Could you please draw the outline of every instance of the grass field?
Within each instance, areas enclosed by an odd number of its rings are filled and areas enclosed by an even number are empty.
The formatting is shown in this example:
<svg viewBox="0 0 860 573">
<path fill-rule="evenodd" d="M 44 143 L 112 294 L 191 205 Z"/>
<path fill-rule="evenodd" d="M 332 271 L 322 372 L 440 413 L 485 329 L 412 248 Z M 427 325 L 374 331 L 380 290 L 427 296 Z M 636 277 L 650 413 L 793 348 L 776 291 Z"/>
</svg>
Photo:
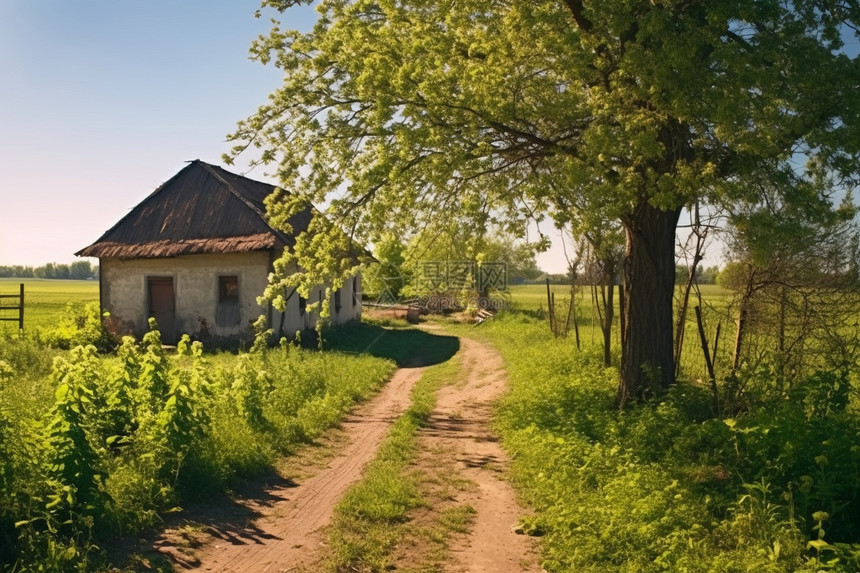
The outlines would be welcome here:
<svg viewBox="0 0 860 573">
<path fill-rule="evenodd" d="M 24 326 L 25 330 L 54 327 L 64 314 L 68 304 L 79 309 L 89 302 L 99 302 L 99 282 L 94 280 L 63 280 L 0 278 L 0 294 L 18 294 L 19 284 L 23 283 L 25 288 L 25 309 Z M 5 322 L 0 322 L 0 332 L 12 330 L 17 330 L 17 322 Z M 16 311 L 5 311 L 0 311 L 0 318 L 17 318 Z M 3 299 L 8 303 L 15 299 Z"/>
<path fill-rule="evenodd" d="M 139 345 L 126 338 L 115 355 L 99 356 L 92 345 L 64 351 L 46 346 L 46 337 L 25 331 L 25 336 L 0 336 L 0 500 L 0 571 L 108 571 L 99 547 L 110 547 L 119 537 L 160 523 L 162 515 L 192 500 L 223 493 L 242 480 L 271 470 L 280 458 L 317 439 L 357 402 L 375 393 L 395 369 L 394 359 L 345 352 L 305 350 L 288 344 L 239 354 L 204 354 L 199 346 L 178 345 L 175 351 L 166 353 L 156 332 L 147 334 Z M 43 326 L 62 321 L 66 302 L 78 307 L 97 298 L 97 282 L 37 281 L 24 291 Z M 386 336 L 382 349 L 396 357 L 417 346 L 427 349 L 427 333 L 416 337 L 358 324 L 342 337 L 361 349 L 372 348 Z M 3 286 L 14 292 L 18 284 L 6 280 Z M 442 338 L 448 353 L 456 349 L 446 338 Z"/>
<path fill-rule="evenodd" d="M 541 308 L 547 310 L 547 293 L 545 285 L 514 285 L 508 287 L 511 294 L 511 300 L 518 310 L 535 311 Z M 731 292 L 718 285 L 699 285 L 703 296 L 709 299 L 729 297 Z M 570 285 L 550 285 L 551 293 L 555 294 L 557 309 L 561 300 L 569 301 L 570 295 Z M 590 297 L 589 287 L 581 285 L 578 289 L 578 296 L 581 301 Z"/>
<path fill-rule="evenodd" d="M 721 329 L 716 365 L 718 369 L 729 364 L 731 351 L 730 341 L 734 336 L 734 313 L 728 309 L 732 296 L 731 292 L 717 285 L 700 285 L 705 326 L 705 330 L 711 344 L 715 336 L 718 322 Z M 700 345 L 694 309 L 698 302 L 695 292 L 691 294 L 686 323 L 686 332 L 681 359 L 681 376 L 690 379 L 705 377 L 707 373 L 703 352 Z M 593 305 L 591 287 L 579 286 L 576 290 L 576 304 L 575 315 L 582 346 L 602 345 L 602 336 L 600 328 L 600 318 Z M 509 307 L 543 321 L 549 331 L 547 295 L 546 285 L 515 285 L 509 287 Z M 550 291 L 554 294 L 556 319 L 559 324 L 566 322 L 571 298 L 571 290 L 569 285 L 550 285 Z M 614 298 L 615 320 L 612 333 L 613 351 L 620 356 L 620 309 L 617 289 Z M 574 326 L 572 320 L 566 337 L 574 338 Z M 681 291 L 680 285 L 675 291 L 676 301 L 680 301 Z"/>
<path fill-rule="evenodd" d="M 644 405 L 630 404 L 620 411 L 615 402 L 619 371 L 603 366 L 597 325 L 591 329 L 589 289 L 577 304 L 583 349 L 576 349 L 572 331 L 567 338 L 552 336 L 546 315 L 546 286 L 511 287 L 511 305 L 522 312 L 503 313 L 479 327 L 466 324 L 451 325 L 450 331 L 491 344 L 506 359 L 511 389 L 497 410 L 497 426 L 514 461 L 511 479 L 535 514 L 522 519 L 523 529 L 540 532 L 542 568 L 549 573 L 635 573 L 667 571 L 752 571 L 773 572 L 860 571 L 858 507 L 860 452 L 859 394 L 834 372 L 824 369 L 797 381 L 790 391 L 781 391 L 780 381 L 768 369 L 743 370 L 728 380 L 735 327 L 731 293 L 713 285 L 702 289 L 706 328 L 711 341 L 718 321 L 723 325 L 716 371 L 721 406 L 715 408 L 704 365 L 693 308 L 699 302 L 691 297 L 680 380 L 668 393 Z M 570 298 L 566 287 L 555 287 L 556 306 Z"/>
<path fill-rule="evenodd" d="M 555 338 L 548 327 L 545 285 L 512 286 L 507 302 L 518 312 L 502 313 L 478 328 L 471 322 L 445 322 L 445 331 L 493 344 L 509 366 L 510 392 L 497 411 L 497 425 L 514 460 L 512 481 L 535 513 L 522 519 L 524 529 L 542 533 L 542 568 L 551 573 L 698 571 L 860 571 L 860 506 L 858 393 L 830 371 L 817 372 L 784 393 L 769 372 L 757 370 L 726 381 L 730 366 L 724 356 L 717 359 L 721 406 L 714 407 L 704 374 L 694 315 L 690 310 L 679 385 L 646 405 L 630 404 L 619 412 L 614 401 L 618 371 L 603 366 L 599 328 L 593 316 L 590 288 L 580 288 L 576 306 L 582 349 L 576 349 L 573 334 Z M 116 357 L 100 358 L 80 350 L 62 351 L 43 347 L 39 337 L 0 337 L 0 498 L 15 501 L 0 505 L 0 538 L 16 544 L 0 543 L 0 571 L 22 555 L 51 572 L 85 567 L 92 537 L 104 545 L 115 531 L 134 531 L 158 522 L 160 513 L 203 493 L 221 491 L 242 478 L 268 469 L 277 456 L 287 454 L 334 423 L 350 405 L 375 391 L 394 367 L 406 363 L 417 352 L 441 373 L 460 346 L 457 337 L 399 328 L 384 329 L 370 321 L 327 334 L 328 353 L 281 347 L 253 355 L 163 355 L 158 345 L 125 348 Z M 49 328 L 61 320 L 68 304 L 78 307 L 98 299 L 98 282 L 27 280 L 27 329 Z M 721 354 L 729 352 L 734 328 L 730 292 L 710 285 L 702 290 L 708 334 L 722 322 Z M 557 315 L 564 321 L 570 298 L 569 286 L 555 285 Z M 93 495 L 88 506 L 67 495 L 50 502 L 55 486 Z M 49 377 L 52 355 L 60 356 L 63 392 L 56 393 L 57 377 Z M 19 280 L 0 280 L 0 293 L 16 293 Z M 88 471 L 58 475 L 54 468 L 81 467 Z M 618 322 L 613 328 L 614 362 L 618 363 Z M 370 539 L 360 519 L 353 529 L 357 537 Z M 106 448 L 118 435 L 128 442 L 120 448 Z M 169 433 L 162 432 L 153 420 L 168 420 Z M 39 521 L 49 522 L 60 534 L 48 534 Z M 96 470 L 106 478 L 86 481 Z M 193 388 L 183 395 L 166 388 Z M 857 384 L 856 363 L 848 381 Z M 750 390 L 738 400 L 737 386 Z"/>
</svg>

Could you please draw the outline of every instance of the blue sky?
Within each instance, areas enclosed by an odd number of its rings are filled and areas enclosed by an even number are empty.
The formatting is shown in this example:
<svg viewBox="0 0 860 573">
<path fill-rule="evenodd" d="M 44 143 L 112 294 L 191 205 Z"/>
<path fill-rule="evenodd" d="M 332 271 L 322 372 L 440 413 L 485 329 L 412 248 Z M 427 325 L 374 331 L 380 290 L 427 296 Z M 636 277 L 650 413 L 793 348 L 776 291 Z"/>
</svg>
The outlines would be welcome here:
<svg viewBox="0 0 860 573">
<path fill-rule="evenodd" d="M 254 38 L 269 31 L 271 12 L 254 19 L 259 0 L 152 0 L 133 2 L 129 0 L 0 0 L 0 265 L 73 262 L 74 252 L 93 242 L 140 201 L 194 158 L 218 164 L 229 146 L 224 139 L 239 120 L 251 114 L 280 83 L 280 71 L 248 60 L 248 49 Z M 283 27 L 309 29 L 315 18 L 312 8 L 292 9 L 282 17 Z M 567 267 L 559 239 L 551 251 L 538 257 L 541 268 L 560 273 Z M 549 222 L 541 229 L 555 238 L 559 235 Z M 247 160 L 240 159 L 232 170 L 240 172 L 247 168 Z M 258 168 L 251 177 L 275 182 Z"/>
<path fill-rule="evenodd" d="M 279 84 L 279 71 L 248 60 L 248 47 L 255 37 L 269 29 L 268 15 L 256 20 L 257 0 L 204 1 L 200 0 L 95 1 L 41 0 L 0 0 L 0 225 L 0 265 L 72 261 L 74 252 L 95 240 L 131 208 L 193 158 L 218 163 L 228 147 L 224 140 L 237 121 L 251 114 Z M 313 21 L 314 11 L 306 9 L 288 14 L 299 18 L 283 20 L 286 27 L 307 28 Z M 252 176 L 267 179 L 259 169 Z"/>
</svg>

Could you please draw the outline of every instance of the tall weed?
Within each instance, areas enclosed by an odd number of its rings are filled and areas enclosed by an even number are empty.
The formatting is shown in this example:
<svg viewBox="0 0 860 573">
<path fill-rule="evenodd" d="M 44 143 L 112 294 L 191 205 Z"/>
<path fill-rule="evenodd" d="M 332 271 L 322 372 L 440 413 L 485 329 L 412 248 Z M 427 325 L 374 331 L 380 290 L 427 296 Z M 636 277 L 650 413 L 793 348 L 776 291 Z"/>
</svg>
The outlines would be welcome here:
<svg viewBox="0 0 860 573">
<path fill-rule="evenodd" d="M 264 471 L 280 456 L 315 438 L 334 423 L 356 401 L 366 397 L 383 384 L 394 368 L 391 362 L 374 358 L 308 351 L 287 345 L 273 350 L 256 346 L 252 354 L 216 359 L 204 356 L 201 345 L 183 337 L 174 356 L 166 353 L 154 324 L 141 342 L 125 337 L 113 357 L 100 356 L 94 345 L 78 346 L 54 362 L 49 385 L 53 387 L 53 404 L 19 410 L 20 395 L 4 392 L 17 378 L 19 369 L 39 362 L 26 357 L 13 364 L 0 360 L 0 495 L 9 502 L 0 504 L 0 570 L 31 571 L 89 571 L 99 554 L 98 546 L 116 536 L 158 523 L 159 515 L 190 499 L 219 492 L 240 478 Z"/>
</svg>

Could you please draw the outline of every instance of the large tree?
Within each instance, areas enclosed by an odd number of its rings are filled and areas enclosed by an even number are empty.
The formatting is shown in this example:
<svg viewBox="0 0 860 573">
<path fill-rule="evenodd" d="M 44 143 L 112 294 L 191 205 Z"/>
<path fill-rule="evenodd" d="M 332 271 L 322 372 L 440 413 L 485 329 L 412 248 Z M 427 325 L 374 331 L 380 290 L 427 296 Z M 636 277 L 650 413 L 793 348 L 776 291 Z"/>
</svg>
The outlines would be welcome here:
<svg viewBox="0 0 860 573">
<path fill-rule="evenodd" d="M 626 329 L 619 398 L 639 398 L 673 381 L 672 308 L 675 228 L 682 208 L 694 201 L 730 201 L 747 191 L 743 177 L 763 163 L 790 172 L 797 153 L 813 153 L 838 168 L 850 171 L 857 148 L 856 134 L 858 77 L 857 61 L 844 54 L 842 40 L 860 19 L 856 0 L 605 0 L 319 0 L 319 19 L 310 33 L 282 30 L 279 24 L 251 48 L 254 57 L 284 69 L 284 83 L 231 137 L 237 144 L 232 156 L 252 145 L 262 149 L 261 162 L 276 164 L 282 184 L 295 201 L 270 202 L 273 217 L 282 221 L 302 200 L 328 204 L 329 219 L 363 239 L 385 227 L 406 237 L 425 223 L 454 212 L 473 217 L 477 224 L 512 223 L 567 205 L 600 210 L 594 216 L 621 221 L 627 238 L 624 268 Z M 308 270 L 326 242 L 308 237 L 286 256 Z M 305 0 L 265 0 L 264 6 L 283 11 Z M 323 277 L 308 273 L 278 279 L 306 285 Z"/>
</svg>

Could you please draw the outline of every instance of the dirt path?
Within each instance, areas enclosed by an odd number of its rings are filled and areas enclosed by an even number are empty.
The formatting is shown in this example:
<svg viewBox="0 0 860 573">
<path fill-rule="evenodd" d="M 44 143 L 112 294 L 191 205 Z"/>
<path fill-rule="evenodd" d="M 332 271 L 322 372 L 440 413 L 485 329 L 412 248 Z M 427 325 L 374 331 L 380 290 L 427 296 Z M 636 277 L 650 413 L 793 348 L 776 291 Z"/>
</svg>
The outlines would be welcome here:
<svg viewBox="0 0 860 573">
<path fill-rule="evenodd" d="M 492 573 L 538 572 L 535 539 L 512 532 L 522 512 L 510 483 L 504 479 L 510 461 L 491 429 L 492 406 L 506 390 L 507 378 L 502 359 L 494 349 L 474 340 L 461 338 L 461 369 L 459 381 L 440 390 L 436 407 L 427 426 L 419 434 L 419 448 L 427 466 L 434 464 L 431 452 L 442 451 L 454 458 L 459 475 L 477 485 L 458 496 L 458 502 L 467 503 L 475 510 L 475 518 L 469 533 L 455 541 L 446 569 L 451 572 Z"/>
<path fill-rule="evenodd" d="M 365 464 L 373 458 L 391 423 L 409 407 L 411 388 L 423 373 L 423 368 L 399 369 L 380 394 L 346 419 L 343 424 L 349 443 L 324 469 L 300 483 L 289 482 L 268 487 L 264 497 L 245 500 L 245 505 L 258 516 L 239 531 L 234 528 L 222 530 L 215 526 L 209 526 L 209 533 L 215 538 L 197 551 L 195 567 L 185 566 L 186 570 L 238 573 L 278 573 L 294 570 L 315 561 L 322 540 L 320 530 L 331 521 L 334 506 L 351 484 L 360 479 Z"/>
<path fill-rule="evenodd" d="M 423 373 L 424 368 L 400 368 L 379 395 L 345 419 L 337 447 L 339 453 L 322 468 L 308 468 L 308 477 L 293 480 L 274 477 L 257 482 L 235 501 L 232 516 L 227 510 L 202 521 L 204 532 L 194 535 L 195 552 L 177 548 L 176 537 L 163 537 L 154 545 L 172 559 L 180 570 L 237 573 L 281 573 L 297 571 L 316 571 L 324 554 L 323 528 L 331 522 L 334 507 L 351 484 L 361 479 L 364 467 L 375 455 L 392 422 L 409 407 L 411 388 Z M 502 359 L 491 347 L 471 339 L 460 339 L 461 368 L 457 380 L 439 391 L 437 405 L 427 425 L 418 436 L 420 453 L 415 464 L 428 474 L 445 470 L 459 474 L 472 485 L 457 494 L 457 502 L 470 505 L 475 514 L 469 533 L 455 536 L 444 566 L 447 573 L 496 573 L 537 572 L 535 540 L 512 532 L 521 511 L 512 488 L 504 478 L 509 461 L 490 428 L 493 405 L 505 390 L 507 379 Z M 440 465 L 440 452 L 446 461 Z"/>
</svg>

